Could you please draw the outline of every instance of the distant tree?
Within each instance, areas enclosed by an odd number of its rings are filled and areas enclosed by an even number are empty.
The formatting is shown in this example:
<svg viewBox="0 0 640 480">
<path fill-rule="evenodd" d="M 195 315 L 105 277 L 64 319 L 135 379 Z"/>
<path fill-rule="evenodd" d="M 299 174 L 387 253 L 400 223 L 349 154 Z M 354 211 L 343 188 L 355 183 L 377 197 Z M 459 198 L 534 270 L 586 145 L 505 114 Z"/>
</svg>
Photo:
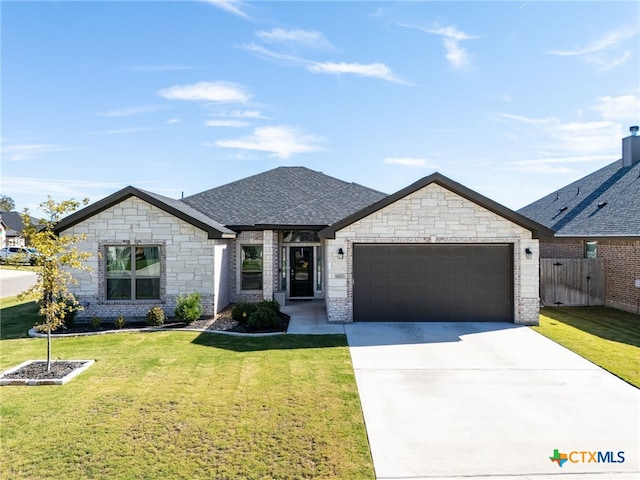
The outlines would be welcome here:
<svg viewBox="0 0 640 480">
<path fill-rule="evenodd" d="M 13 211 L 15 207 L 15 203 L 13 199 L 10 197 L 6 195 L 2 194 L 0 194 L 0 211 Z"/>
<path fill-rule="evenodd" d="M 78 251 L 76 244 L 85 239 L 85 234 L 65 235 L 58 236 L 54 231 L 55 224 L 66 215 L 75 211 L 88 203 L 88 199 L 79 202 L 72 199 L 57 203 L 49 196 L 47 201 L 40 204 L 40 208 L 48 217 L 33 223 L 26 208 L 22 216 L 25 227 L 24 235 L 30 242 L 30 246 L 36 249 L 38 253 L 35 269 L 37 276 L 37 283 L 19 296 L 23 298 L 34 295 L 40 306 L 39 314 L 43 320 L 35 328 L 47 332 L 47 371 L 51 370 L 51 332 L 65 324 L 65 319 L 70 318 L 77 311 L 82 309 L 75 297 L 68 289 L 69 285 L 78 283 L 69 270 L 91 270 L 82 263 L 93 255 L 91 253 Z"/>
</svg>

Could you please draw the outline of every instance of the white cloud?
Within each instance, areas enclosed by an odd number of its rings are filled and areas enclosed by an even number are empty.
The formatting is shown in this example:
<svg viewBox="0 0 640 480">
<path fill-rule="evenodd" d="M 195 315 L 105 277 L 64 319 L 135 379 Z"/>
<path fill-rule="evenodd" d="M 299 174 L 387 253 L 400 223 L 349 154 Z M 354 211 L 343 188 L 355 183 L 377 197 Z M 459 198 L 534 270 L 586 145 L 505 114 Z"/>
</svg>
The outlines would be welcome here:
<svg viewBox="0 0 640 480">
<path fill-rule="evenodd" d="M 22 161 L 37 158 L 52 152 L 65 150 L 69 150 L 69 148 L 53 144 L 29 144 L 7 145 L 2 144 L 2 156 L 4 161 Z"/>
<path fill-rule="evenodd" d="M 280 28 L 275 28 L 269 31 L 256 31 L 255 34 L 263 41 L 267 43 L 274 43 L 295 44 L 307 47 L 324 50 L 333 48 L 331 44 L 321 32 L 297 29 L 291 30 L 287 30 Z"/>
<path fill-rule="evenodd" d="M 407 85 L 408 83 L 397 76 L 389 67 L 382 63 L 362 64 L 358 63 L 334 62 L 315 62 L 291 55 L 274 52 L 256 44 L 242 45 L 241 47 L 263 58 L 285 65 L 302 65 L 306 66 L 307 70 L 312 73 L 337 74 L 352 74 L 366 77 L 383 79 L 384 80 Z"/>
<path fill-rule="evenodd" d="M 275 52 L 257 44 L 253 43 L 247 45 L 243 45 L 240 47 L 265 59 L 277 62 L 278 63 L 286 65 L 307 65 L 313 62 L 292 55 Z"/>
<path fill-rule="evenodd" d="M 594 65 L 600 70 L 610 70 L 625 64 L 633 57 L 630 51 L 618 52 L 625 41 L 637 35 L 640 31 L 637 27 L 634 28 L 627 28 L 608 33 L 597 39 L 583 46 L 565 49 L 552 50 L 546 53 L 553 55 L 567 57 L 581 57 L 586 61 Z"/>
<path fill-rule="evenodd" d="M 227 12 L 244 19 L 250 19 L 249 15 L 242 10 L 246 7 L 246 3 L 239 0 L 202 0 L 207 3 L 211 4 Z"/>
<path fill-rule="evenodd" d="M 167 124 L 176 124 L 181 122 L 181 119 L 177 118 L 171 118 L 166 121 Z"/>
<path fill-rule="evenodd" d="M 615 46 L 633 36 L 638 34 L 638 30 L 625 29 L 623 30 L 607 33 L 602 37 L 593 41 L 582 47 L 577 47 L 570 49 L 563 49 L 550 51 L 549 54 L 561 56 L 581 56 L 602 51 L 611 47 Z"/>
<path fill-rule="evenodd" d="M 566 164 L 585 163 L 594 163 L 605 164 L 616 160 L 615 155 L 585 155 L 581 156 L 550 157 L 542 158 L 538 158 L 529 160 L 513 161 L 507 164 L 507 169 L 530 173 L 549 174 L 567 174 L 575 171 Z"/>
<path fill-rule="evenodd" d="M 204 122 L 206 126 L 215 127 L 232 127 L 236 128 L 248 126 L 250 124 L 244 121 L 238 120 L 209 120 Z"/>
<path fill-rule="evenodd" d="M 252 96 L 246 92 L 244 86 L 229 82 L 219 81 L 217 82 L 201 82 L 190 85 L 176 85 L 159 91 L 157 95 L 170 100 L 184 100 L 207 101 L 219 103 L 246 103 Z"/>
<path fill-rule="evenodd" d="M 443 45 L 445 48 L 445 56 L 450 65 L 454 68 L 460 70 L 471 67 L 471 58 L 467 50 L 459 45 L 460 41 L 475 39 L 480 37 L 471 35 L 452 26 L 441 27 L 441 26 L 426 27 L 409 24 L 399 23 L 402 27 L 418 29 L 430 34 L 437 35 L 443 37 Z"/>
<path fill-rule="evenodd" d="M 163 72 L 170 71 L 193 70 L 201 68 L 199 67 L 184 65 L 129 65 L 120 67 L 120 69 L 129 71 L 140 72 Z"/>
<path fill-rule="evenodd" d="M 394 165 L 398 165 L 410 167 L 423 168 L 430 168 L 434 169 L 439 167 L 437 165 L 433 164 L 428 160 L 423 158 L 401 157 L 388 157 L 383 160 L 383 164 Z"/>
<path fill-rule="evenodd" d="M 150 131 L 159 129 L 159 127 L 144 126 L 142 127 L 134 127 L 115 129 L 93 132 L 94 135 L 118 135 L 136 133 L 146 131 Z"/>
<path fill-rule="evenodd" d="M 295 154 L 319 151 L 320 147 L 316 145 L 324 140 L 316 136 L 303 134 L 296 129 L 286 126 L 266 126 L 256 128 L 251 135 L 246 136 L 236 139 L 219 140 L 214 143 L 220 147 L 260 151 L 269 153 L 272 156 L 286 160 Z"/>
<path fill-rule="evenodd" d="M 91 197 L 87 194 L 87 190 L 92 189 L 106 190 L 112 193 L 114 189 L 121 189 L 124 185 L 118 183 L 108 182 L 83 181 L 76 178 L 66 180 L 58 178 L 54 179 L 48 179 L 28 177 L 6 177 L 2 179 L 6 186 L 11 186 L 12 191 L 18 192 L 23 195 L 27 194 L 37 196 L 43 196 L 43 191 L 54 196 L 60 195 L 68 198 L 73 197 L 78 198 Z M 81 194 L 78 192 L 85 192 Z"/>
<path fill-rule="evenodd" d="M 596 103 L 592 108 L 600 113 L 602 117 L 605 121 L 616 122 L 623 124 L 636 122 L 640 116 L 640 98 L 636 95 L 624 95 L 616 97 L 606 96 L 597 98 Z"/>
<path fill-rule="evenodd" d="M 327 62 L 321 63 L 313 63 L 306 68 L 313 73 L 340 74 L 352 74 L 367 77 L 378 78 L 392 82 L 406 84 L 406 83 L 394 74 L 391 69 L 384 64 L 380 63 L 367 64 L 339 62 L 341 63 Z"/>
<path fill-rule="evenodd" d="M 268 117 L 264 116 L 262 112 L 258 110 L 234 110 L 230 111 L 221 111 L 213 115 L 217 117 L 228 118 L 236 118 L 259 119 L 268 119 Z"/>
<path fill-rule="evenodd" d="M 132 116 L 140 114 L 162 110 L 164 107 L 154 106 L 141 106 L 137 107 L 132 107 L 101 112 L 96 113 L 97 116 L 110 117 L 119 117 Z"/>
</svg>

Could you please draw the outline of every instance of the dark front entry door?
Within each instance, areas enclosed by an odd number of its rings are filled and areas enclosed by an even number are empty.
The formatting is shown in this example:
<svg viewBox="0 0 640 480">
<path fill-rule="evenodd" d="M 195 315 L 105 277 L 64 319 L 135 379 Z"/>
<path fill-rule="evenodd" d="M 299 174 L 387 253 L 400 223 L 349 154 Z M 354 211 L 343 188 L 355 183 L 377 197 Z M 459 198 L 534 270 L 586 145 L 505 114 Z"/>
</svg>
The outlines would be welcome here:
<svg viewBox="0 0 640 480">
<path fill-rule="evenodd" d="M 290 247 L 290 297 L 313 297 L 313 247 Z"/>
</svg>

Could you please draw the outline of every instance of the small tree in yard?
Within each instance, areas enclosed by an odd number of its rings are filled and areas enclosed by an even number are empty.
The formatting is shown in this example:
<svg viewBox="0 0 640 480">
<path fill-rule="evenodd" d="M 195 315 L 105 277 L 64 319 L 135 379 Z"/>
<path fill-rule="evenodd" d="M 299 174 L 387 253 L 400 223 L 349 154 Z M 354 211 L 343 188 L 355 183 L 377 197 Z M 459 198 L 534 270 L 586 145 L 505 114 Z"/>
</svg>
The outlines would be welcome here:
<svg viewBox="0 0 640 480">
<path fill-rule="evenodd" d="M 79 202 L 72 199 L 57 203 L 49 196 L 47 201 L 40 204 L 40 208 L 48 215 L 48 219 L 41 219 L 38 224 L 33 224 L 27 210 L 21 215 L 25 226 L 24 233 L 29 242 L 31 247 L 35 248 L 39 253 L 35 266 L 37 281 L 30 289 L 20 294 L 20 299 L 34 294 L 40 306 L 39 314 L 43 319 L 42 323 L 37 324 L 36 329 L 47 332 L 47 371 L 51 370 L 51 332 L 65 324 L 65 318 L 70 318 L 75 311 L 83 309 L 69 290 L 67 286 L 78 283 L 69 270 L 91 270 L 82 263 L 93 254 L 86 252 L 80 252 L 75 245 L 86 238 L 84 234 L 66 235 L 59 236 L 54 232 L 55 224 L 65 216 L 77 210 L 80 206 L 88 204 L 88 199 Z"/>
</svg>

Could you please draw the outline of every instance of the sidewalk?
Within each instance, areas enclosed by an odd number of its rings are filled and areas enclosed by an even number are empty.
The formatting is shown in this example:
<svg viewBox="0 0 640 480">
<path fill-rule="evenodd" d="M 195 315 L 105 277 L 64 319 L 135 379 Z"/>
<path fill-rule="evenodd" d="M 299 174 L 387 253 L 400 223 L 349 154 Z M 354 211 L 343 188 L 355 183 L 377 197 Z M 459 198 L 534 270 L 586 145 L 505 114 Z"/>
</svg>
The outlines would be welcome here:
<svg viewBox="0 0 640 480">
<path fill-rule="evenodd" d="M 327 320 L 324 300 L 294 300 L 281 307 L 281 311 L 291 317 L 287 333 L 290 334 L 311 334 L 315 335 L 332 334 L 345 334 L 344 324 L 329 324 Z"/>
</svg>

